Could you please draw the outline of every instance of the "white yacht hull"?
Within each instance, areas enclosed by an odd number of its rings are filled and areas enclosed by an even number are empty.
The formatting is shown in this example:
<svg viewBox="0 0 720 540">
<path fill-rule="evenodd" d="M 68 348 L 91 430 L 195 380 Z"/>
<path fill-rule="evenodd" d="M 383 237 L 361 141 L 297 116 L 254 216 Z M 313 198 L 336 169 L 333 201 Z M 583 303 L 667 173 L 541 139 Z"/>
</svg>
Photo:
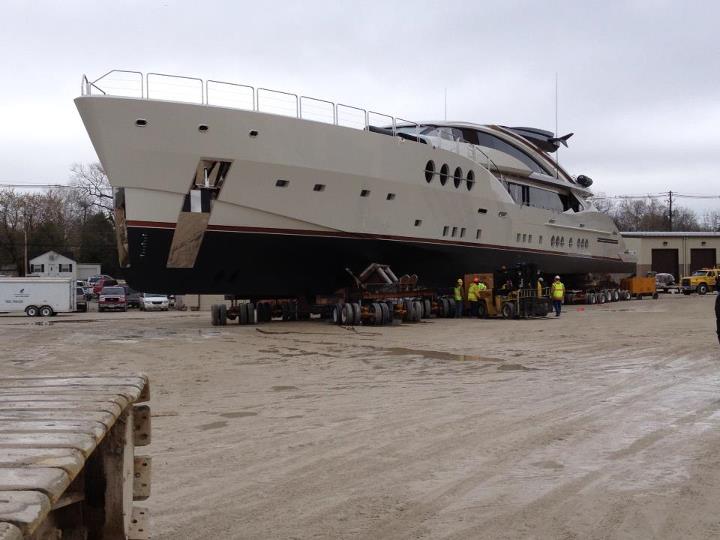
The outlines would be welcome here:
<svg viewBox="0 0 720 540">
<path fill-rule="evenodd" d="M 128 281 L 138 289 L 178 293 L 222 293 L 272 297 L 328 293 L 347 283 L 346 267 L 358 271 L 371 262 L 389 263 L 397 273 L 417 272 L 424 284 L 445 287 L 465 272 L 493 271 L 503 265 L 532 261 L 547 273 L 632 272 L 635 265 L 613 223 L 606 215 L 593 211 L 559 213 L 516 204 L 498 179 L 479 163 L 450 151 L 381 134 L 290 117 L 204 105 L 106 96 L 83 96 L 75 101 L 100 159 L 114 188 L 123 189 Z M 187 212 L 188 195 L 201 159 L 231 163 L 216 199 L 202 217 Z M 442 186 L 437 175 L 427 183 L 424 171 L 429 160 L 476 176 L 470 190 L 464 178 L 456 188 L 452 177 Z"/>
</svg>

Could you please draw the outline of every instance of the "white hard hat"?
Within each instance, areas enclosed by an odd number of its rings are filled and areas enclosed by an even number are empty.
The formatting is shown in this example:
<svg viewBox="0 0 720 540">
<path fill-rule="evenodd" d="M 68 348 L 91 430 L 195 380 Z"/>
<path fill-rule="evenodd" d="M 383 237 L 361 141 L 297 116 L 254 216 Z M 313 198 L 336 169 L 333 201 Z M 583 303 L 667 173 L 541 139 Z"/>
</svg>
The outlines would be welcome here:
<svg viewBox="0 0 720 540">
<path fill-rule="evenodd" d="M 559 280 L 560 278 L 559 274 L 558 276 L 557 274 L 554 279 Z"/>
</svg>

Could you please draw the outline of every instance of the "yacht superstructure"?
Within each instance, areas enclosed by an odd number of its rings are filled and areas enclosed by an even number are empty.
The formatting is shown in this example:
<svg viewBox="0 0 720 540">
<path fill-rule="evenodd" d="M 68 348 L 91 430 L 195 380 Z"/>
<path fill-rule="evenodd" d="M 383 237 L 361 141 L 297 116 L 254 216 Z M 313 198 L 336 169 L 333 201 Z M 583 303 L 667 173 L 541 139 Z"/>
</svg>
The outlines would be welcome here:
<svg viewBox="0 0 720 540">
<path fill-rule="evenodd" d="M 446 286 L 464 272 L 492 271 L 503 265 L 532 261 L 548 273 L 633 272 L 634 262 L 610 217 L 597 211 L 588 199 L 590 178 L 570 176 L 548 153 L 568 139 L 542 130 L 456 122 L 411 122 L 349 106 L 261 88 L 155 74 L 113 71 L 93 82 L 83 78 L 82 93 L 75 101 L 100 160 L 114 189 L 120 258 L 133 288 L 181 293 L 220 293 L 263 297 L 304 296 L 331 292 L 348 282 L 346 268 L 361 269 L 371 262 L 389 263 L 397 272 L 417 272 L 425 285 Z M 119 74 L 132 84 L 114 92 L 108 81 Z M 167 99 L 159 90 L 179 86 L 187 93 Z"/>
</svg>

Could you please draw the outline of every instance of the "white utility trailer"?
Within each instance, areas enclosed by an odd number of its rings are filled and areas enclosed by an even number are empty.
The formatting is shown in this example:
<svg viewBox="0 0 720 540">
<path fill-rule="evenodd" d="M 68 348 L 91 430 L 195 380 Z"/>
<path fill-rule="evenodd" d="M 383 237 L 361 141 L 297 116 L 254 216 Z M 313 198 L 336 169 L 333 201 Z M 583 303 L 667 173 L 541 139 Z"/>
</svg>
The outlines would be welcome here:
<svg viewBox="0 0 720 540">
<path fill-rule="evenodd" d="M 76 298 L 75 279 L 56 278 L 27 277 L 25 278 L 0 278 L 0 313 L 24 311 L 29 316 L 49 316 L 64 312 L 73 312 L 76 308 Z"/>
</svg>

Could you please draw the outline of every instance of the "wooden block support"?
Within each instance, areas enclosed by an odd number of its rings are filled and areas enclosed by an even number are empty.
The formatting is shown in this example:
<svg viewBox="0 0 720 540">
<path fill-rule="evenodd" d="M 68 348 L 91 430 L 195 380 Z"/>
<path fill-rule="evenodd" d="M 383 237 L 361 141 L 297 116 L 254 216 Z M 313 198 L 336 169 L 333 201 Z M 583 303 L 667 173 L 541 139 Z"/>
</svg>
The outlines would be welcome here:
<svg viewBox="0 0 720 540">
<path fill-rule="evenodd" d="M 133 494 L 133 498 L 135 501 L 148 499 L 151 491 L 151 471 L 152 459 L 147 456 L 136 456 L 134 459 L 134 471 Z"/>
<path fill-rule="evenodd" d="M 133 433 L 135 446 L 144 446 L 150 444 L 151 440 L 151 418 L 150 407 L 146 405 L 137 405 L 133 407 L 133 422 L 134 426 Z"/>
<path fill-rule="evenodd" d="M 131 522 L 127 538 L 129 540 L 149 540 L 150 536 L 149 531 L 149 513 L 147 508 L 139 507 L 134 507 L 133 509 Z"/>
<path fill-rule="evenodd" d="M 15 526 L 9 523 L 4 523 L 0 522 L 0 540 L 23 540 L 23 536 L 20 530 Z"/>
</svg>

